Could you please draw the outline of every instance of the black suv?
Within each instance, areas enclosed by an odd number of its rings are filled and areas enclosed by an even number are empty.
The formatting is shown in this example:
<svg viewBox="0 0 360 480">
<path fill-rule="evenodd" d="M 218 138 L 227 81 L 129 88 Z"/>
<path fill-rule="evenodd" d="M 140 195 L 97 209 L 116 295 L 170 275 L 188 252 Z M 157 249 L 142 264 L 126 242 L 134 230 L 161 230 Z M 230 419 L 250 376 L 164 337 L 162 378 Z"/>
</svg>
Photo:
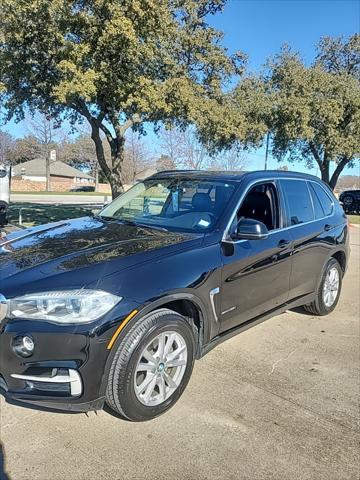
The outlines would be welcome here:
<svg viewBox="0 0 360 480">
<path fill-rule="evenodd" d="M 360 190 L 348 190 L 342 192 L 339 197 L 339 201 L 343 204 L 345 212 L 348 213 L 355 213 L 360 214 Z"/>
<path fill-rule="evenodd" d="M 10 234 L 0 245 L 0 382 L 6 398 L 54 408 L 81 411 L 102 408 L 105 402 L 121 416 L 134 421 L 150 420 L 169 409 L 182 394 L 189 380 L 195 361 L 221 342 L 285 310 L 302 305 L 314 315 L 326 315 L 334 309 L 338 301 L 349 254 L 347 220 L 341 207 L 327 186 L 313 176 L 276 171 L 241 173 L 174 171 L 158 174 L 137 184 L 106 207 L 99 215 L 45 225 Z"/>
</svg>

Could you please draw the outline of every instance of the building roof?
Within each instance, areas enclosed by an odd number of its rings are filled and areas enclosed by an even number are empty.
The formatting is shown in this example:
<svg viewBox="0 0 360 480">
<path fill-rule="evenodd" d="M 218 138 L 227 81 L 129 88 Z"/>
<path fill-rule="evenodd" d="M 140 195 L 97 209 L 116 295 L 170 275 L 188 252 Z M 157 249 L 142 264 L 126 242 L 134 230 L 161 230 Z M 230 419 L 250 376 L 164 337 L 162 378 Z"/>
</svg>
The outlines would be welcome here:
<svg viewBox="0 0 360 480">
<path fill-rule="evenodd" d="M 15 176 L 25 175 L 28 176 L 46 176 L 46 162 L 44 158 L 39 158 L 15 165 L 12 169 L 12 175 Z M 71 178 L 77 177 L 78 178 L 92 179 L 93 177 L 77 169 L 76 169 L 65 163 L 60 161 L 50 162 L 50 175 Z"/>
</svg>

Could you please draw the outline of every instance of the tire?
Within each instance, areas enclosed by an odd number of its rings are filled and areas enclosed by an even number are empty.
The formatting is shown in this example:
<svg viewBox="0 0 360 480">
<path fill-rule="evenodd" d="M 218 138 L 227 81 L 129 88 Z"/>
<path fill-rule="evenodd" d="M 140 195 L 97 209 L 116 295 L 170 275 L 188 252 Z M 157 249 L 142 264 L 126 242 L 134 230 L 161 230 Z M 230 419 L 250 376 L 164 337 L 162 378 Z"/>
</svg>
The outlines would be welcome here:
<svg viewBox="0 0 360 480">
<path fill-rule="evenodd" d="M 342 202 L 347 209 L 351 210 L 352 206 L 353 208 L 354 201 L 353 197 L 351 195 L 347 195 L 343 198 Z"/>
<path fill-rule="evenodd" d="M 305 310 L 317 316 L 322 316 L 326 315 L 330 313 L 335 309 L 339 299 L 341 293 L 342 281 L 343 272 L 339 263 L 335 258 L 331 258 L 326 265 L 323 271 L 322 275 L 321 280 L 317 288 L 315 300 L 310 304 L 304 306 Z M 325 283 L 329 280 L 329 276 L 335 271 L 337 271 L 338 285 L 337 291 L 332 293 L 330 297 L 325 295 L 329 293 L 329 289 L 326 288 Z M 334 278 L 336 275 L 334 272 Z"/>
<path fill-rule="evenodd" d="M 183 393 L 188 383 L 193 369 L 195 354 L 195 328 L 182 315 L 167 309 L 162 309 L 153 312 L 137 320 L 119 344 L 110 368 L 106 396 L 106 404 L 123 418 L 136 422 L 151 420 L 162 414 L 172 407 Z M 170 359 L 176 352 L 180 352 L 175 359 Z M 161 343 L 164 356 L 159 352 Z M 141 390 L 146 381 L 148 386 Z M 153 390 L 149 398 L 149 392 L 152 388 Z M 147 371 L 141 369 L 145 366 Z"/>
</svg>

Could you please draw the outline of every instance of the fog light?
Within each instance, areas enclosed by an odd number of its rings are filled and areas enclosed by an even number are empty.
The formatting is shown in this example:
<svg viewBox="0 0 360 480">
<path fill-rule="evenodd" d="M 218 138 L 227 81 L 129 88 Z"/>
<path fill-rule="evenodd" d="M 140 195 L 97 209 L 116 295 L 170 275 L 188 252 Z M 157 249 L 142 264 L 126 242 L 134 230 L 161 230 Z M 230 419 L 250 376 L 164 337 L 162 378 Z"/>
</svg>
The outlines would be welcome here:
<svg viewBox="0 0 360 480">
<path fill-rule="evenodd" d="M 13 349 L 17 355 L 19 355 L 23 357 L 28 357 L 32 355 L 35 347 L 34 341 L 30 336 L 26 335 L 25 336 L 21 336 L 17 337 L 13 340 Z"/>
</svg>

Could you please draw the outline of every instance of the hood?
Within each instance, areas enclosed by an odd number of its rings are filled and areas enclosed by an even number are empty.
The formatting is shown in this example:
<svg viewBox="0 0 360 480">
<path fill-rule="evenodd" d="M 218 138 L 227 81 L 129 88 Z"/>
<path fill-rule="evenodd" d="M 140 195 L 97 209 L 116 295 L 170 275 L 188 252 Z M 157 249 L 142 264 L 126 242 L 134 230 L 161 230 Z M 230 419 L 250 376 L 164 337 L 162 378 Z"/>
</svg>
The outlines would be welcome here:
<svg viewBox="0 0 360 480">
<path fill-rule="evenodd" d="M 200 238 L 196 235 L 170 232 L 123 224 L 115 220 L 105 220 L 99 217 L 86 217 L 77 219 L 44 225 L 12 233 L 0 241 L 0 287 L 6 279 L 24 271 L 28 271 L 41 266 L 41 271 L 46 274 L 62 273 L 81 268 L 115 260 L 123 259 L 122 266 L 117 265 L 118 268 L 130 266 L 153 255 L 153 251 L 176 245 L 195 238 Z"/>
</svg>

